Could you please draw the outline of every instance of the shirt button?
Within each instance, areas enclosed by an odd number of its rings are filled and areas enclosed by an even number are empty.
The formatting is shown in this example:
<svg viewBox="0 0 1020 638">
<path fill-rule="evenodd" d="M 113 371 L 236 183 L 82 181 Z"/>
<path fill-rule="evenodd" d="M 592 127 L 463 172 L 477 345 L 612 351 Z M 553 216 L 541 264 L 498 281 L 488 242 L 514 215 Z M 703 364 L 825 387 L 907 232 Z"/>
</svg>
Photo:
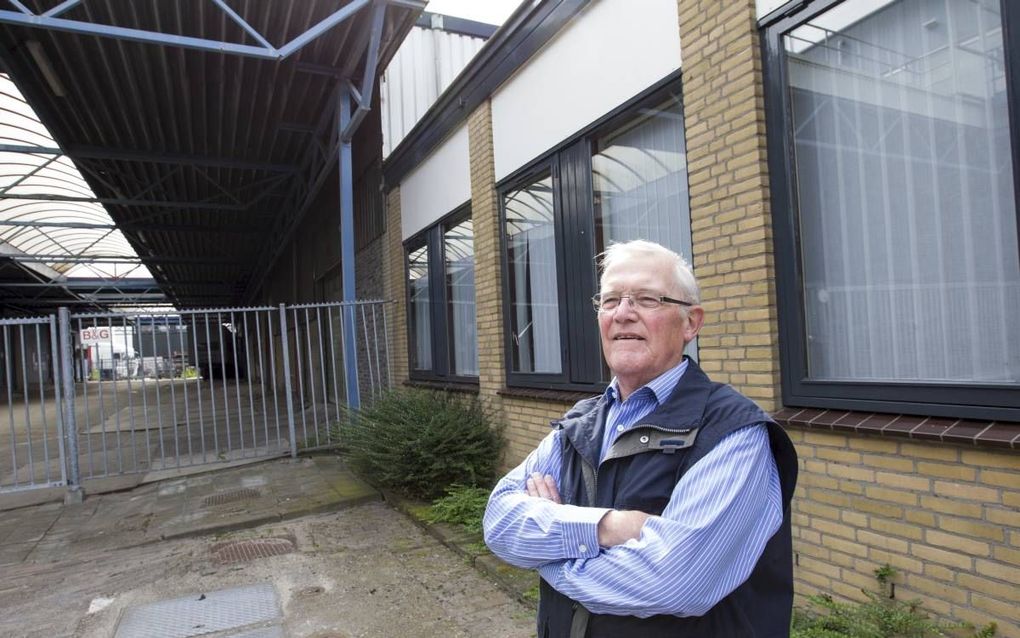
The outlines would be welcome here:
<svg viewBox="0 0 1020 638">
<path fill-rule="evenodd" d="M 625 428 L 624 425 L 621 424 L 616 426 L 616 430 L 619 432 L 623 432 Z"/>
<path fill-rule="evenodd" d="M 579 549 L 580 552 L 585 553 L 586 553 L 588 549 L 586 544 L 580 544 L 578 549 Z"/>
</svg>

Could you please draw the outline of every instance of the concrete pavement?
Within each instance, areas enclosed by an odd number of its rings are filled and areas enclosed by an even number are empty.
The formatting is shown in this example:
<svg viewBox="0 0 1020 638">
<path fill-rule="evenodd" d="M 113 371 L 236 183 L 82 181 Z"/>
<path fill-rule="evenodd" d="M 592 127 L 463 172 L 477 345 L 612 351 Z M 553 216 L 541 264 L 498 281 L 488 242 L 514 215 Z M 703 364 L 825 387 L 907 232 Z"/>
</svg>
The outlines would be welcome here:
<svg viewBox="0 0 1020 638">
<path fill-rule="evenodd" d="M 533 636 L 533 611 L 470 565 L 502 569 L 488 556 L 458 554 L 383 501 L 379 493 L 353 476 L 336 456 L 274 460 L 140 485 L 125 491 L 88 496 L 82 504 L 48 503 L 0 511 L 0 636 L 108 636 L 161 635 L 255 636 Z M 271 593 L 268 615 L 249 623 L 235 593 L 255 586 Z M 177 611 L 139 635 L 138 623 L 168 601 Z M 248 623 L 233 626 L 204 624 L 214 617 L 220 622 Z M 446 530 L 438 538 L 458 536 Z M 200 616 L 215 605 L 226 605 Z"/>
</svg>

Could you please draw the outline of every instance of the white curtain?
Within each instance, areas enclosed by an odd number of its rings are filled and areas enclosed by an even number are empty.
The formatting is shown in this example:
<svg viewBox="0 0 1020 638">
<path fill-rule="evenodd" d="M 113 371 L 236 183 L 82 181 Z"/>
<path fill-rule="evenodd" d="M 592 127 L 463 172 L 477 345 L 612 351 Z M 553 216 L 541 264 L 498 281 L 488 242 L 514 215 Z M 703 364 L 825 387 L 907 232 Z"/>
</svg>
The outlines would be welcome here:
<svg viewBox="0 0 1020 638">
<path fill-rule="evenodd" d="M 1015 383 L 1020 381 L 1020 268 L 1006 91 L 1001 19 L 998 1 L 902 0 L 860 16 L 851 11 L 867 3 L 847 2 L 786 36 L 795 151 L 809 376 L 814 380 L 836 380 Z"/>
</svg>

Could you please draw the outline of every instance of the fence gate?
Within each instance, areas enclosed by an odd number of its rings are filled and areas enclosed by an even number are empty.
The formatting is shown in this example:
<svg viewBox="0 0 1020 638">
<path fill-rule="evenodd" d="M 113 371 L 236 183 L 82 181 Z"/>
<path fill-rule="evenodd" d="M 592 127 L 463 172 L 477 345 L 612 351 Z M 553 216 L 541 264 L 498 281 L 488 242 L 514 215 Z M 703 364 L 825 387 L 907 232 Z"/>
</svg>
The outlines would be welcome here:
<svg viewBox="0 0 1020 638">
<path fill-rule="evenodd" d="M 3 471 L 0 490 L 57 485 L 101 477 L 278 456 L 336 444 L 337 427 L 347 403 L 343 347 L 345 321 L 352 317 L 358 340 L 359 395 L 369 399 L 390 385 L 386 339 L 387 301 L 361 301 L 269 307 L 229 308 L 156 314 L 103 313 L 61 314 L 59 330 L 54 318 L 0 321 L 3 332 L 3 376 L 9 419 L 10 472 Z M 74 428 L 63 438 L 61 413 L 73 416 Z M 67 365 L 57 374 L 58 361 Z"/>
</svg>

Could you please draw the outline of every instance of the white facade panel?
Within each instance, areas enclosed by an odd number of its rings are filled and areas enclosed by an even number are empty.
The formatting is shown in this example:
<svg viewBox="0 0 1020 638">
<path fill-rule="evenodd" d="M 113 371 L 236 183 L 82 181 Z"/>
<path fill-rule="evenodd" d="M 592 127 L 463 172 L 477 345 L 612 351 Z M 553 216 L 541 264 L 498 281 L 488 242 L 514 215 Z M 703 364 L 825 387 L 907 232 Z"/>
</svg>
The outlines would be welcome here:
<svg viewBox="0 0 1020 638">
<path fill-rule="evenodd" d="M 790 0 L 756 0 L 756 16 L 759 20 L 766 15 L 789 1 Z"/>
<path fill-rule="evenodd" d="M 380 103 L 383 134 L 383 158 L 387 157 L 419 120 L 485 43 L 485 39 L 416 26 L 412 29 L 383 74 L 380 86 Z"/>
<path fill-rule="evenodd" d="M 492 98 L 493 128 L 496 177 L 498 181 L 680 67 L 680 42 L 676 0 L 597 0 L 582 12 L 521 70 L 495 92 Z"/>
<path fill-rule="evenodd" d="M 404 178 L 400 185 L 402 228 L 402 239 L 406 239 L 432 224 L 470 199 L 470 173 L 468 131 L 466 122 L 426 159 Z"/>
</svg>

